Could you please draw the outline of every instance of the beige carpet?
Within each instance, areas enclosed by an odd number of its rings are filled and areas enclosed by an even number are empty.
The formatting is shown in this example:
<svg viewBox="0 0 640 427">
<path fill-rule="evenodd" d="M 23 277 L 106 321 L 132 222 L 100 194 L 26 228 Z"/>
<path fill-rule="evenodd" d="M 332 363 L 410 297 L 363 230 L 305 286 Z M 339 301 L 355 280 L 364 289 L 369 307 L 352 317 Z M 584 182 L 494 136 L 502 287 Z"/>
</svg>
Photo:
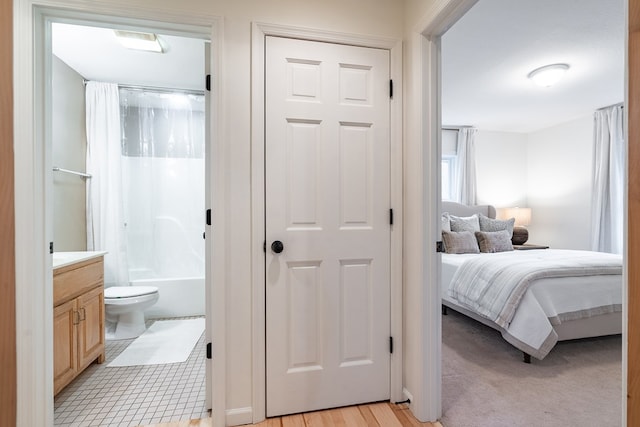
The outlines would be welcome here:
<svg viewBox="0 0 640 427">
<path fill-rule="evenodd" d="M 442 423 L 444 427 L 514 427 L 518 426 L 607 427 L 617 427 L 621 425 L 621 336 L 615 336 L 587 339 L 559 343 L 543 361 L 533 359 L 531 365 L 522 363 L 522 353 L 503 340 L 498 332 L 449 309 L 449 314 L 443 317 L 442 381 L 443 397 L 443 414 Z"/>
</svg>

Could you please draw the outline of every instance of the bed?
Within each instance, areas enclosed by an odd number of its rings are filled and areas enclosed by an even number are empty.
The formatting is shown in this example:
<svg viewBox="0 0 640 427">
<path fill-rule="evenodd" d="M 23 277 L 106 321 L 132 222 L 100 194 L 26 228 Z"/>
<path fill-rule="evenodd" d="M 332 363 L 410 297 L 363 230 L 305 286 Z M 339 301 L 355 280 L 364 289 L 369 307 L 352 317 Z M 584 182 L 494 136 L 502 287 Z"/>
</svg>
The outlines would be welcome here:
<svg viewBox="0 0 640 427">
<path fill-rule="evenodd" d="M 500 331 L 504 339 L 523 352 L 525 363 L 531 363 L 531 357 L 541 360 L 549 353 L 558 341 L 618 334 L 622 333 L 622 256 L 597 252 L 554 249 L 513 250 L 506 250 L 491 253 L 442 253 L 442 293 L 443 315 L 451 308 Z M 444 245 L 448 242 L 454 252 L 458 235 L 470 240 L 464 228 L 460 229 L 460 220 L 467 221 L 475 216 L 483 219 L 486 230 L 474 234 L 482 248 L 482 238 L 496 238 L 492 245 L 484 246 L 485 250 L 499 249 L 506 235 L 511 234 L 510 225 L 496 219 L 496 209 L 491 206 L 467 206 L 452 202 L 442 202 Z M 451 233 L 444 229 L 456 225 Z M 452 217 L 455 221 L 446 224 Z"/>
</svg>

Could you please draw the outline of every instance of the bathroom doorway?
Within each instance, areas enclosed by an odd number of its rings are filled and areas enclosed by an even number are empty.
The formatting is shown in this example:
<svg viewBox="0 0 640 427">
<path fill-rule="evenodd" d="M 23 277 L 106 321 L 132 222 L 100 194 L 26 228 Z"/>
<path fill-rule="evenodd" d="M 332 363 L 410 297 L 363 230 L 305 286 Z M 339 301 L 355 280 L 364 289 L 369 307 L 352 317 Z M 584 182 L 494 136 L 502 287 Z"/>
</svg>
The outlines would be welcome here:
<svg viewBox="0 0 640 427">
<path fill-rule="evenodd" d="M 83 21 L 52 22 L 50 66 L 46 72 L 52 83 L 47 104 L 51 106 L 50 133 L 44 139 L 50 141 L 53 172 L 50 196 L 54 248 L 56 252 L 105 250 L 104 288 L 119 286 L 142 286 L 158 288 L 158 302 L 144 311 L 146 324 L 151 329 L 161 323 L 201 320 L 202 328 L 207 323 L 208 305 L 205 222 L 208 184 L 207 105 L 205 98 L 205 58 L 208 45 L 205 39 L 190 35 L 156 32 L 149 28 L 113 26 Z M 135 342 L 135 338 L 106 341 L 106 361 L 102 364 L 92 364 L 56 396 L 54 403 L 55 425 L 64 425 L 82 422 L 92 425 L 138 425 L 207 417 L 211 406 L 210 367 L 206 365 L 205 348 L 210 336 L 199 331 L 192 350 L 184 361 L 160 364 L 137 360 L 114 368 L 116 358 Z M 108 154 L 91 147 L 87 137 L 92 125 L 85 117 L 91 101 L 85 99 L 85 87 L 94 83 L 117 86 L 119 125 L 116 150 L 111 150 L 109 161 L 96 167 Z M 121 48 L 115 44 L 118 32 L 141 37 L 152 34 L 161 49 L 153 53 Z M 106 336 L 114 333 L 117 321 L 107 310 Z M 102 231 L 99 219 L 109 217 L 117 226 Z M 105 247 L 103 240 L 111 240 L 111 247 Z M 95 239 L 102 232 L 107 239 Z"/>
</svg>

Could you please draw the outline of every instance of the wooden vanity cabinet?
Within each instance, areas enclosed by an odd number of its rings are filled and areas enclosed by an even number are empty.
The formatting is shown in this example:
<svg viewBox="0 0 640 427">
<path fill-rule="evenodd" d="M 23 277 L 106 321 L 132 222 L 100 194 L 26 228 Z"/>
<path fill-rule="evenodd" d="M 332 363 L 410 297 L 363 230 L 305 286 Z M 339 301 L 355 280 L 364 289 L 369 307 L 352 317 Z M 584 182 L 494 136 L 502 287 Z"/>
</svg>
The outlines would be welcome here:
<svg viewBox="0 0 640 427">
<path fill-rule="evenodd" d="M 54 313 L 53 326 L 54 348 L 54 395 L 60 391 L 88 366 L 93 362 L 103 363 L 105 359 L 104 316 L 104 310 L 103 257 L 99 257 L 54 269 Z"/>
</svg>

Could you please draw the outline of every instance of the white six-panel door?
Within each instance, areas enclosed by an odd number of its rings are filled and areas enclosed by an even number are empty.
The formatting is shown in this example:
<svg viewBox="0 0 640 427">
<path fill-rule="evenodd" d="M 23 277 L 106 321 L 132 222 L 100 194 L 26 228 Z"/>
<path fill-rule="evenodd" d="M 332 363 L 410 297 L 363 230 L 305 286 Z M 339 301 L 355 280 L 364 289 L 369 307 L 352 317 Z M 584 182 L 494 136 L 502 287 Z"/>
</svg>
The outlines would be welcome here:
<svg viewBox="0 0 640 427">
<path fill-rule="evenodd" d="M 266 37 L 266 135 L 265 164 L 267 417 L 388 399 L 390 395 L 390 220 L 389 52 L 384 50 L 273 37 Z M 283 251 L 277 254 L 271 247 L 276 240 L 282 243 Z"/>
</svg>

